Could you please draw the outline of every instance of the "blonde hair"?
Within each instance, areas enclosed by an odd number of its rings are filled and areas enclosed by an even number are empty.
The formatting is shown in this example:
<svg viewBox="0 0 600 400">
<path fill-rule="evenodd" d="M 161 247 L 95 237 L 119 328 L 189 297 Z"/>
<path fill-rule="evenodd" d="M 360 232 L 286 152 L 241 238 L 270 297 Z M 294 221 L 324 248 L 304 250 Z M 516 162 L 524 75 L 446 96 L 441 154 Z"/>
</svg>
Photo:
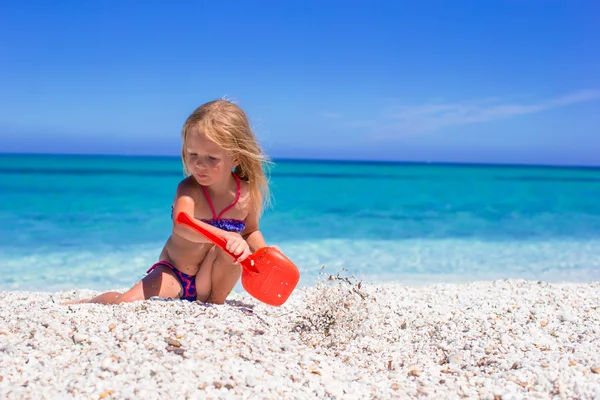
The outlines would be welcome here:
<svg viewBox="0 0 600 400">
<path fill-rule="evenodd" d="M 246 115 L 240 107 L 227 100 L 220 99 L 208 102 L 197 108 L 187 119 L 182 130 L 183 143 L 181 156 L 186 175 L 191 175 L 188 166 L 185 151 L 187 140 L 194 132 L 202 134 L 208 139 L 214 142 L 238 161 L 239 165 L 235 168 L 234 172 L 240 179 L 245 181 L 249 184 L 252 203 L 259 215 L 270 202 L 270 193 L 265 170 L 268 165 L 268 160 L 256 139 Z"/>
</svg>

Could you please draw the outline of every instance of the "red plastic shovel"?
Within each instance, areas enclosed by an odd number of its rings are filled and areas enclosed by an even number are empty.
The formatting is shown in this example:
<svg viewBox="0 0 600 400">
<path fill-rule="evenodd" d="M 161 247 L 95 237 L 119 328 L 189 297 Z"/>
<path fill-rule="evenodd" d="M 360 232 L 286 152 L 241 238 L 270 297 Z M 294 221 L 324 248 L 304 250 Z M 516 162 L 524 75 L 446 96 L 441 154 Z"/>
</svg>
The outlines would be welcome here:
<svg viewBox="0 0 600 400">
<path fill-rule="evenodd" d="M 299 271 L 295 264 L 274 247 L 264 247 L 259 249 L 240 263 L 243 267 L 241 281 L 244 288 L 247 292 L 258 300 L 273 306 L 280 306 L 287 300 L 298 283 L 300 276 Z M 188 226 L 204 236 L 235 259 L 237 257 L 226 249 L 226 240 L 210 232 L 199 225 L 185 212 L 180 212 L 176 218 L 176 222 Z"/>
</svg>

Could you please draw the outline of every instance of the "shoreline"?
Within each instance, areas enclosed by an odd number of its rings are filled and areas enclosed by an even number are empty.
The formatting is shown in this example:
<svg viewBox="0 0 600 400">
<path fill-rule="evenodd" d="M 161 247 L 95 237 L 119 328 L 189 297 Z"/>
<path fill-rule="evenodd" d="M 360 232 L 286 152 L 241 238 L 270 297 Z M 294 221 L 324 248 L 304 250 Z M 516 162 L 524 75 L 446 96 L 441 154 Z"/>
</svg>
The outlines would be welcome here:
<svg viewBox="0 0 600 400">
<path fill-rule="evenodd" d="M 89 304 L 62 306 L 52 303 L 80 298 L 97 291 L 79 290 L 54 293 L 14 291 L 0 291 L 0 393 L 7 398 L 262 398 L 413 398 L 420 396 L 435 398 L 569 398 L 592 399 L 600 395 L 600 283 L 552 283 L 517 279 L 410 286 L 393 283 L 368 283 L 342 278 L 313 286 L 299 287 L 282 307 L 269 307 L 242 293 L 234 296 L 224 305 L 208 305 L 196 302 L 151 300 L 112 306 Z"/>
<path fill-rule="evenodd" d="M 458 285 L 481 284 L 506 281 L 520 281 L 563 285 L 576 284 L 595 284 L 600 283 L 600 273 L 595 270 L 552 271 L 545 273 L 536 272 L 508 274 L 508 279 L 506 272 L 466 273 L 404 273 L 372 274 L 360 272 L 350 274 L 346 269 L 342 268 L 334 272 L 322 268 L 318 272 L 310 271 L 301 271 L 301 278 L 295 290 L 312 288 L 318 286 L 330 277 L 347 277 L 352 280 L 371 286 L 385 285 L 390 284 L 420 289 L 442 285 Z M 35 284 L 31 290 L 25 290 L 20 286 L 0 285 L 0 294 L 5 292 L 36 293 L 64 296 L 69 293 L 80 294 L 82 298 L 109 291 L 125 292 L 145 276 L 140 275 L 119 287 L 112 284 L 104 283 L 100 286 L 93 286 L 72 284 L 46 285 L 46 290 L 42 290 Z M 239 279 L 232 291 L 233 296 L 247 294 Z M 33 286 L 29 281 L 28 286 Z"/>
</svg>

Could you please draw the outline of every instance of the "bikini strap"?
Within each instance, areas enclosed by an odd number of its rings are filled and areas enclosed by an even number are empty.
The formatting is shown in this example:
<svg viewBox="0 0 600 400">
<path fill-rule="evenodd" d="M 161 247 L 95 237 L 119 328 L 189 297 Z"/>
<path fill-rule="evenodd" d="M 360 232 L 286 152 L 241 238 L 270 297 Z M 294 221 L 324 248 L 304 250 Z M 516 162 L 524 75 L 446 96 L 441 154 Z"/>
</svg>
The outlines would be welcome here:
<svg viewBox="0 0 600 400">
<path fill-rule="evenodd" d="M 232 174 L 236 180 L 237 188 L 237 195 L 235 201 L 231 205 L 227 207 L 217 216 L 217 215 L 212 202 L 209 194 L 205 186 L 201 186 L 211 209 L 214 219 L 216 220 L 220 219 L 223 214 L 235 206 L 239 200 L 241 195 L 241 186 L 240 179 L 233 171 Z"/>
<path fill-rule="evenodd" d="M 213 219 L 217 219 L 215 210 L 210 197 L 205 186 L 201 185 L 202 188 L 206 199 L 209 205 L 213 215 Z"/>
</svg>

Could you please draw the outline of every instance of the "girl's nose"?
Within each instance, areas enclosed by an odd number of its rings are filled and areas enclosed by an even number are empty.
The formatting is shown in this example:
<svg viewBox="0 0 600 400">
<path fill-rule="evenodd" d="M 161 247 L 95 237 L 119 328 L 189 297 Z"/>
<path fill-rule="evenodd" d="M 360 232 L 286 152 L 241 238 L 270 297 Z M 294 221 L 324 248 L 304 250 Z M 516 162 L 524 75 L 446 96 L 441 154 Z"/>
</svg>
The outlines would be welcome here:
<svg viewBox="0 0 600 400">
<path fill-rule="evenodd" d="M 194 165 L 194 167 L 199 170 L 204 170 L 206 169 L 208 164 L 207 163 L 204 157 L 199 157 L 195 160 Z"/>
</svg>

